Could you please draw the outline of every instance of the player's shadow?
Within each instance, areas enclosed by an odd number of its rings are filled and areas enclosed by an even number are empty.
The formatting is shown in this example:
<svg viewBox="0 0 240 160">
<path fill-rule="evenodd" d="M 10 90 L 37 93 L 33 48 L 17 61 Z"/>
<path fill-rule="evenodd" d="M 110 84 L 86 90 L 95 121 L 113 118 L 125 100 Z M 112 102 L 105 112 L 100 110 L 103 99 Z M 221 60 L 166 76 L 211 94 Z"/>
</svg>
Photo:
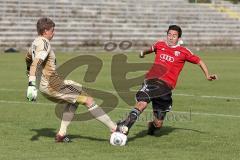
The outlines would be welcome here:
<svg viewBox="0 0 240 160">
<path fill-rule="evenodd" d="M 43 128 L 39 129 L 32 129 L 30 130 L 36 132 L 36 134 L 32 136 L 30 140 L 33 141 L 38 141 L 40 137 L 46 137 L 53 138 L 53 140 L 56 134 L 55 129 L 51 128 Z M 86 139 L 96 141 L 108 141 L 108 139 L 103 139 L 87 136 L 75 135 L 71 135 L 71 134 L 67 136 L 72 140 L 75 139 Z"/>
<path fill-rule="evenodd" d="M 147 130 L 143 130 L 139 132 L 133 136 L 128 139 L 128 141 L 134 141 L 135 139 L 142 138 L 146 136 L 160 137 L 168 135 L 173 132 L 177 130 L 181 130 L 195 132 L 203 134 L 206 133 L 198 130 L 197 130 L 185 128 L 179 128 L 168 126 L 163 126 L 161 129 L 157 130 L 156 130 L 154 135 L 148 135 L 147 132 L 148 132 Z"/>
</svg>

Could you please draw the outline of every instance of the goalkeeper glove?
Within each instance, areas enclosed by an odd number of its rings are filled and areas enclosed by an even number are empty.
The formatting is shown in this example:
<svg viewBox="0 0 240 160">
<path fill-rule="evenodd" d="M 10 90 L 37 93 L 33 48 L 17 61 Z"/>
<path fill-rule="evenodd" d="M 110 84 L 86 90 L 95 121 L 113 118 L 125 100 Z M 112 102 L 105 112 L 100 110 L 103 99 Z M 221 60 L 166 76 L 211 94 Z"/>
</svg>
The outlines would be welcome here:
<svg viewBox="0 0 240 160">
<path fill-rule="evenodd" d="M 27 99 L 30 101 L 36 101 L 37 95 L 37 91 L 35 81 L 30 81 L 28 86 L 27 93 Z"/>
</svg>

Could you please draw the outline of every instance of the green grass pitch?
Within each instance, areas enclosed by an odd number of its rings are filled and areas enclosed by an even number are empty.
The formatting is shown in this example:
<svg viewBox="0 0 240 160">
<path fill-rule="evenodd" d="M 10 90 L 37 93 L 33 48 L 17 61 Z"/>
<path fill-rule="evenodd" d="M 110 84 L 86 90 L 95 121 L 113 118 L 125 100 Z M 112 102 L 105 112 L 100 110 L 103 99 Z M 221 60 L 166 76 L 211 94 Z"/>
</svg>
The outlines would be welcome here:
<svg viewBox="0 0 240 160">
<path fill-rule="evenodd" d="M 197 53 L 208 65 L 210 71 L 219 75 L 219 80 L 214 82 L 209 82 L 205 79 L 201 70 L 198 66 L 190 64 L 186 64 L 179 78 L 177 87 L 174 91 L 173 100 L 174 98 L 173 111 L 169 113 L 162 129 L 154 136 L 148 136 L 146 133 L 146 124 L 151 118 L 151 107 L 150 105 L 133 127 L 129 135 L 129 141 L 126 147 L 114 147 L 109 144 L 109 138 L 110 134 L 107 128 L 95 120 L 77 122 L 73 122 L 69 127 L 68 133 L 74 142 L 67 144 L 55 144 L 54 137 L 61 121 L 55 116 L 55 104 L 49 101 L 39 94 L 37 103 L 33 103 L 27 102 L 25 96 L 27 85 L 27 78 L 25 74 L 25 69 L 24 54 L 0 54 L 0 160 L 37 160 L 41 159 L 48 160 L 94 160 L 98 159 L 113 160 L 152 160 L 156 159 L 167 160 L 237 160 L 240 156 L 240 130 L 239 126 L 240 116 L 240 91 L 239 82 L 240 76 L 239 72 L 240 56 L 237 51 L 224 51 L 220 50 L 214 51 L 209 50 Z M 92 83 L 83 81 L 83 76 L 87 66 L 82 66 L 69 75 L 68 79 L 72 79 L 88 87 L 110 92 L 117 96 L 111 81 L 111 69 L 112 53 L 103 53 L 95 55 L 103 61 L 103 67 L 95 82 Z M 122 99 L 118 97 L 119 101 L 117 108 L 109 113 L 110 117 L 115 121 L 119 120 L 127 114 L 131 108 Z M 143 59 L 139 59 L 137 53 L 127 53 L 129 62 L 139 63 L 146 62 L 153 62 L 154 56 L 150 55 Z M 59 66 L 71 58 L 78 56 L 77 54 L 63 54 L 59 53 L 57 56 Z M 78 112 L 85 112 L 86 109 L 80 105 Z M 138 72 L 129 74 L 133 77 L 144 72 Z"/>
</svg>

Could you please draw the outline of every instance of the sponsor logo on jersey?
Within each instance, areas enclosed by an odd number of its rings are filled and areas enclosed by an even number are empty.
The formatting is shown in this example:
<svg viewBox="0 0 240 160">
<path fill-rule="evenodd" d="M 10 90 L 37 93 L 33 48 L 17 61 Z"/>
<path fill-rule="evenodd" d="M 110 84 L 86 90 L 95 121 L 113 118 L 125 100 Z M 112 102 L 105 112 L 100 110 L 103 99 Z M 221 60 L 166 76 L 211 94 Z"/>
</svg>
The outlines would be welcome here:
<svg viewBox="0 0 240 160">
<path fill-rule="evenodd" d="M 160 54 L 160 60 L 165 60 L 169 62 L 174 62 L 174 57 L 170 56 L 166 54 Z"/>
<path fill-rule="evenodd" d="M 174 54 L 175 56 L 179 56 L 180 55 L 180 51 L 175 51 Z"/>
</svg>

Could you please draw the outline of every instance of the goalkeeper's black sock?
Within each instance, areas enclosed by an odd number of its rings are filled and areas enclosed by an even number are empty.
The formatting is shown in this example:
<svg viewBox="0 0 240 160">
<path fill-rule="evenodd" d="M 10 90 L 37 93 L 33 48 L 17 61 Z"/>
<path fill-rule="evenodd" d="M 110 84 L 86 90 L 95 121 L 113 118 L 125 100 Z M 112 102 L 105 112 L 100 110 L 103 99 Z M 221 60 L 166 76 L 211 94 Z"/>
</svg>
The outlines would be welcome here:
<svg viewBox="0 0 240 160">
<path fill-rule="evenodd" d="M 133 109 L 132 109 L 127 118 L 124 122 L 123 124 L 128 127 L 129 130 L 136 121 L 141 113 L 141 111 L 136 108 L 135 108 Z"/>
</svg>

